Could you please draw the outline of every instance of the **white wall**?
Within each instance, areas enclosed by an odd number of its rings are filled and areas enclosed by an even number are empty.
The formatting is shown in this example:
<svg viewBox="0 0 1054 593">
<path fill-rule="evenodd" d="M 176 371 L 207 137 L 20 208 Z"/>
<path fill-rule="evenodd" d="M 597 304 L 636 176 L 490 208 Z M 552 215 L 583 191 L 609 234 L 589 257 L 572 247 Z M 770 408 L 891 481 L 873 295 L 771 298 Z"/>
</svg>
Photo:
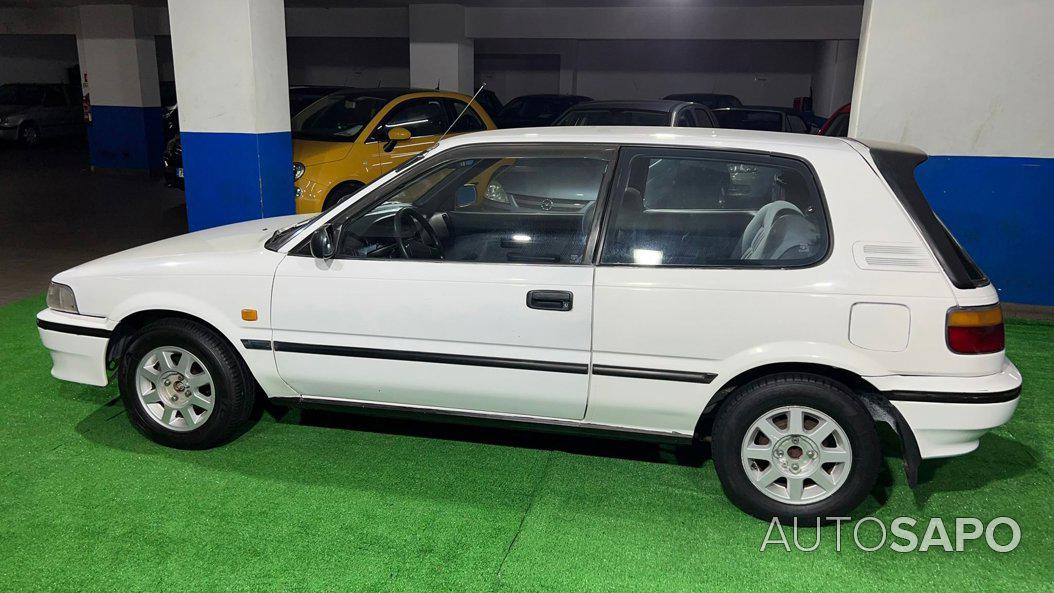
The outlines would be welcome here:
<svg viewBox="0 0 1054 593">
<path fill-rule="evenodd" d="M 1054 37 L 1050 31 L 1054 18 L 1054 3 L 1049 0 L 958 0 L 953 4 L 943 0 L 879 0 L 866 6 L 849 135 L 918 145 L 931 154 L 1054 157 L 1054 111 L 1050 107 L 1054 93 Z"/>
<path fill-rule="evenodd" d="M 507 102 L 515 97 L 527 94 L 560 93 L 561 60 L 559 55 L 553 54 L 482 54 L 476 53 L 475 58 L 475 87 L 482 83 L 486 83 L 486 88 L 496 93 L 502 102 Z"/>
<path fill-rule="evenodd" d="M 599 99 L 659 98 L 670 93 L 685 92 L 717 92 L 734 94 L 747 104 L 790 106 L 794 97 L 809 95 L 814 59 L 814 43 L 790 41 L 737 41 L 633 40 L 617 41 L 585 40 L 578 42 L 575 92 Z"/>
<path fill-rule="evenodd" d="M 76 39 L 73 35 L 0 35 L 0 84 L 15 82 L 33 82 L 62 83 L 69 82 L 66 69 L 78 63 Z"/>
<path fill-rule="evenodd" d="M 851 100 L 857 58 L 858 44 L 856 40 L 840 40 L 836 41 L 820 41 L 816 43 L 816 58 L 813 76 L 813 112 L 820 116 L 827 117 Z"/>
</svg>

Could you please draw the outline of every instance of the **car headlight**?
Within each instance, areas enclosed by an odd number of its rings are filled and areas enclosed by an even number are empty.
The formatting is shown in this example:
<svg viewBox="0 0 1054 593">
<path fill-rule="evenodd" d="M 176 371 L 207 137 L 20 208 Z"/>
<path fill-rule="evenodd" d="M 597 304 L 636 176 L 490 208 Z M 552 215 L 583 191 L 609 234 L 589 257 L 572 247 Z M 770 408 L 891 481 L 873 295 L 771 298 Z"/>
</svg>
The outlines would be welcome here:
<svg viewBox="0 0 1054 593">
<path fill-rule="evenodd" d="M 72 289 L 67 285 L 51 282 L 48 288 L 46 300 L 47 307 L 53 310 L 71 313 L 79 313 L 74 293 Z"/>
<path fill-rule="evenodd" d="M 485 192 L 484 197 L 488 200 L 501 203 L 510 203 L 509 197 L 500 183 L 494 182 L 489 184 Z"/>
<path fill-rule="evenodd" d="M 302 177 L 305 172 L 306 168 L 304 164 L 299 162 L 293 162 L 294 181 L 298 180 Z"/>
</svg>

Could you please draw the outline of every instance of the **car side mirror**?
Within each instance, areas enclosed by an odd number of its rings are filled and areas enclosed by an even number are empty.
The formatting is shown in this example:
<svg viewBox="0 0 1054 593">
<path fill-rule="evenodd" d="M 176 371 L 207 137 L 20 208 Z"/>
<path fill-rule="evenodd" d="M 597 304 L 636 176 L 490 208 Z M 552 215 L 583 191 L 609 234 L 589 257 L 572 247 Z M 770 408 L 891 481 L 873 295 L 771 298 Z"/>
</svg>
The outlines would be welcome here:
<svg viewBox="0 0 1054 593">
<path fill-rule="evenodd" d="M 316 258 L 328 261 L 332 259 L 336 254 L 337 234 L 332 225 L 327 224 L 313 231 L 309 243 L 311 255 Z"/>
<path fill-rule="evenodd" d="M 397 144 L 398 142 L 410 139 L 412 136 L 411 132 L 405 128 L 401 127 L 395 127 L 387 131 L 387 141 L 383 148 L 385 152 L 391 152 Z"/>
</svg>

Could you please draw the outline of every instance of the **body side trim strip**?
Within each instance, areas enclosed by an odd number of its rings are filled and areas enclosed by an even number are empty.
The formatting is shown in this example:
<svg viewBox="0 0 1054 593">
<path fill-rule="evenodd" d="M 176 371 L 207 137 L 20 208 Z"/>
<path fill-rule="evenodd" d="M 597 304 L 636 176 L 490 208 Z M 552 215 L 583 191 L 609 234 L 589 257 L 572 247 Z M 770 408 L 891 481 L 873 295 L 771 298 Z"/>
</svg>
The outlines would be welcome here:
<svg viewBox="0 0 1054 593">
<path fill-rule="evenodd" d="M 109 338 L 112 333 L 110 330 L 59 323 L 38 319 L 37 324 L 38 328 L 45 330 L 85 336 L 104 338 Z"/>
<path fill-rule="evenodd" d="M 980 392 L 970 393 L 907 391 L 892 391 L 882 392 L 890 401 L 904 401 L 930 403 L 986 404 L 991 403 L 1002 403 L 1014 400 L 1020 396 L 1021 390 L 1020 386 L 1010 390 L 998 392 Z"/>
<path fill-rule="evenodd" d="M 713 373 L 708 373 L 655 369 L 593 364 L 591 373 L 598 375 L 632 378 L 701 383 L 709 384 L 718 376 Z"/>
<path fill-rule="evenodd" d="M 274 351 L 365 358 L 446 364 L 492 367 L 578 374 L 588 374 L 588 364 L 492 357 L 429 352 L 393 350 L 342 346 L 306 344 L 276 341 L 274 345 Z"/>
</svg>

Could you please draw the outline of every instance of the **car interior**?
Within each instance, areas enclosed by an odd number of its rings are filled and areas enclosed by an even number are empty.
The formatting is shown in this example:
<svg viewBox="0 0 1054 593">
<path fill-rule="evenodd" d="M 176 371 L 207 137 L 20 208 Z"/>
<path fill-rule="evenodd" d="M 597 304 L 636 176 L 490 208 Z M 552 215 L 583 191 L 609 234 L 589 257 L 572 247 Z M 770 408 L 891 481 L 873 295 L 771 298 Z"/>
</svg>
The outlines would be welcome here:
<svg viewBox="0 0 1054 593">
<path fill-rule="evenodd" d="M 486 158 L 443 163 L 390 192 L 374 207 L 335 225 L 339 228 L 338 255 L 345 258 L 396 258 L 458 261 L 568 264 L 581 263 L 609 162 L 602 158 Z M 602 258 L 602 263 L 686 265 L 798 265 L 819 258 L 826 250 L 826 232 L 819 195 L 807 172 L 797 167 L 768 166 L 695 158 L 658 158 L 638 156 L 631 159 L 629 181 L 616 204 Z"/>
</svg>

